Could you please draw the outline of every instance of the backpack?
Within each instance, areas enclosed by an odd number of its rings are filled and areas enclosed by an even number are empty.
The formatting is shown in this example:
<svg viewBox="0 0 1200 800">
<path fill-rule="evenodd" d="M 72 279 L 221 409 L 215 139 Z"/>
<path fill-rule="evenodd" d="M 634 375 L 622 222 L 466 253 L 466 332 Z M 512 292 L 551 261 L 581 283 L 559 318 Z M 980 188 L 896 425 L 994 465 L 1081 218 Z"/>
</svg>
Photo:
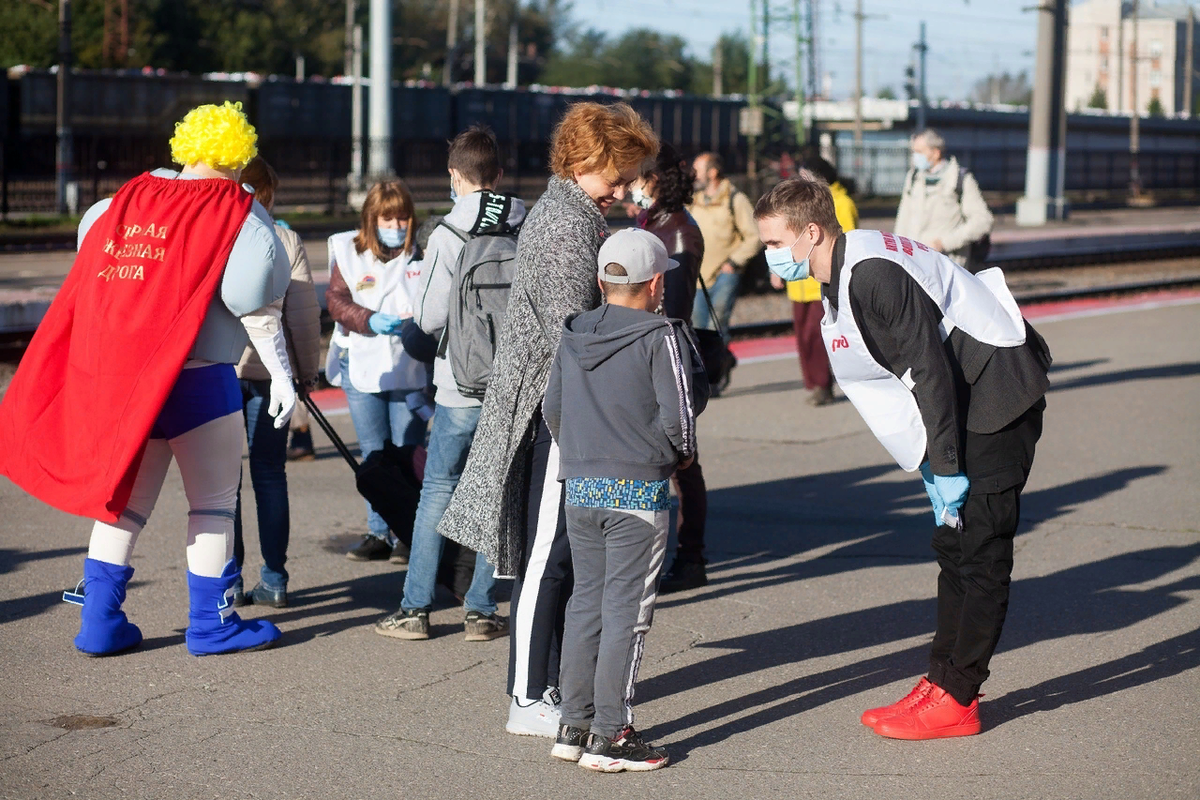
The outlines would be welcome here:
<svg viewBox="0 0 1200 800">
<path fill-rule="evenodd" d="M 443 221 L 442 225 L 465 242 L 454 268 L 453 277 L 454 297 L 438 354 L 449 358 L 459 392 L 466 398 L 482 399 L 489 380 L 499 335 L 502 329 L 516 267 L 517 238 L 520 226 L 512 227 L 507 222 L 513 199 L 508 196 L 485 191 L 480 207 L 480 218 L 473 227 L 474 233 L 465 232 Z"/>
<path fill-rule="evenodd" d="M 968 247 L 967 262 L 966 266 L 972 271 L 983 266 L 990 252 L 991 240 L 989 231 L 980 239 L 970 243 Z M 970 173 L 960 165 L 956 186 L 956 196 L 961 207 L 965 176 Z"/>
</svg>

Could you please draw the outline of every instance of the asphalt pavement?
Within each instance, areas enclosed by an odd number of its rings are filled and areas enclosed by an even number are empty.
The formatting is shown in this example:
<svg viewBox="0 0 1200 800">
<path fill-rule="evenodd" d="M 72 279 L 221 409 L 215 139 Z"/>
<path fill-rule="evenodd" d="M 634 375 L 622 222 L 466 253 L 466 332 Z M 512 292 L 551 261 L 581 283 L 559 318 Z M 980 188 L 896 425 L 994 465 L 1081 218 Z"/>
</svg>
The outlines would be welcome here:
<svg viewBox="0 0 1200 800">
<path fill-rule="evenodd" d="M 1200 401 L 1200 303 L 1039 320 L 1056 358 L 1043 436 L 1023 503 L 1009 618 L 981 704 L 984 732 L 977 737 L 929 742 L 885 741 L 857 722 L 862 709 L 896 700 L 923 674 L 934 621 L 935 565 L 929 545 L 931 513 L 919 479 L 897 470 L 846 401 L 815 409 L 805 405 L 794 359 L 763 360 L 738 367 L 731 389 L 700 420 L 702 459 L 710 490 L 708 587 L 661 599 L 648 643 L 636 702 L 637 726 L 674 758 L 666 770 L 640 775 L 596 775 L 549 758 L 550 741 L 505 734 L 507 641 L 466 643 L 461 610 L 442 597 L 429 642 L 402 642 L 373 634 L 370 623 L 398 607 L 404 568 L 351 562 L 341 554 L 365 529 L 365 515 L 345 465 L 322 437 L 318 460 L 288 466 L 292 491 L 291 608 L 244 610 L 276 620 L 285 633 L 279 648 L 262 652 L 196 659 L 186 653 L 185 498 L 174 468 L 136 549 L 126 610 L 147 637 L 141 649 L 117 657 L 88 660 L 72 649 L 79 611 L 59 599 L 80 577 L 90 524 L 47 508 L 0 478 L 0 795 L 4 798 L 731 798 L 1200 798 Z M 248 582 L 259 565 L 253 518 L 247 520 Z M 348 416 L 335 423 L 352 438 Z"/>
</svg>

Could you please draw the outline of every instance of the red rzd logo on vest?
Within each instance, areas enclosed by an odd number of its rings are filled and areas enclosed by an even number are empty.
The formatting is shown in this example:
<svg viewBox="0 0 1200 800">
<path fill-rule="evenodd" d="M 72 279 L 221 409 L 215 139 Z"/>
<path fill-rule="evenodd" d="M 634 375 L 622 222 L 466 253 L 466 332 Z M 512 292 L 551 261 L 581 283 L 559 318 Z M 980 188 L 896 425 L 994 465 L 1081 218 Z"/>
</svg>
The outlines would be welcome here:
<svg viewBox="0 0 1200 800">
<path fill-rule="evenodd" d="M 848 349 L 850 346 L 847 337 L 844 336 L 833 339 L 831 342 L 831 349 L 834 353 L 840 349 Z"/>
<path fill-rule="evenodd" d="M 923 244 L 914 241 L 902 236 L 897 236 L 891 233 L 883 232 L 881 234 L 884 245 L 889 251 L 898 252 L 902 249 L 905 254 L 911 256 L 914 254 L 914 248 L 926 252 L 930 252 L 928 247 Z"/>
</svg>

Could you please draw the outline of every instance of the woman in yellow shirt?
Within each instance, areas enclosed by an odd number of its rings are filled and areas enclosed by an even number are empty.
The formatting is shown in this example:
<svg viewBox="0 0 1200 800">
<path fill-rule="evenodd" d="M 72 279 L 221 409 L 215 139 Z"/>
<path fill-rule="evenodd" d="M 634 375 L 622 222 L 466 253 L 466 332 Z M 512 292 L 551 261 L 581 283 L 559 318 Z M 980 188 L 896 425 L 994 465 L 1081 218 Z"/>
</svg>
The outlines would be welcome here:
<svg viewBox="0 0 1200 800">
<path fill-rule="evenodd" d="M 828 358 L 821 335 L 820 324 L 823 313 L 820 285 L 813 277 L 804 280 L 787 282 L 787 294 L 792 301 L 794 329 L 802 373 L 806 389 L 810 391 L 809 404 L 816 406 L 826 405 L 833 400 L 832 390 L 833 380 Z M 836 217 L 844 232 L 857 228 L 858 216 L 856 205 L 838 179 L 837 171 L 830 163 L 819 157 L 804 158 L 803 166 L 829 183 L 834 202 Z M 782 281 L 772 274 L 772 283 L 778 290 Z"/>
</svg>

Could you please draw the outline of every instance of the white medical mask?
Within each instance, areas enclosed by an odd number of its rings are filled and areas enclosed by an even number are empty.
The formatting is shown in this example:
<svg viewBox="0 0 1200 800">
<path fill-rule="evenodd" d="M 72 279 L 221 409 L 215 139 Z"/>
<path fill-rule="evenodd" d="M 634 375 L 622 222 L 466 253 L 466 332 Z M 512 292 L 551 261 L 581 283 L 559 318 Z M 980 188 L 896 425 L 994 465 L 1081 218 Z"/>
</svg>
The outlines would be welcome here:
<svg viewBox="0 0 1200 800">
<path fill-rule="evenodd" d="M 784 280 L 789 282 L 803 280 L 810 276 L 810 267 L 809 258 L 815 246 L 815 241 L 802 261 L 796 262 L 792 253 L 792 249 L 804 235 L 802 233 L 789 247 L 767 248 L 764 254 L 770 271 Z"/>
<path fill-rule="evenodd" d="M 928 158 L 925 154 L 917 152 L 912 152 L 912 165 L 919 171 L 927 171 L 930 167 L 930 162 Z"/>
<path fill-rule="evenodd" d="M 645 194 L 640 186 L 635 186 L 631 188 L 630 195 L 631 201 L 640 208 L 647 210 L 652 206 L 653 200 Z"/>
<path fill-rule="evenodd" d="M 407 227 L 401 227 L 397 228 L 377 228 L 377 236 L 380 242 L 386 247 L 392 249 L 397 249 L 402 246 L 407 234 Z"/>
</svg>

